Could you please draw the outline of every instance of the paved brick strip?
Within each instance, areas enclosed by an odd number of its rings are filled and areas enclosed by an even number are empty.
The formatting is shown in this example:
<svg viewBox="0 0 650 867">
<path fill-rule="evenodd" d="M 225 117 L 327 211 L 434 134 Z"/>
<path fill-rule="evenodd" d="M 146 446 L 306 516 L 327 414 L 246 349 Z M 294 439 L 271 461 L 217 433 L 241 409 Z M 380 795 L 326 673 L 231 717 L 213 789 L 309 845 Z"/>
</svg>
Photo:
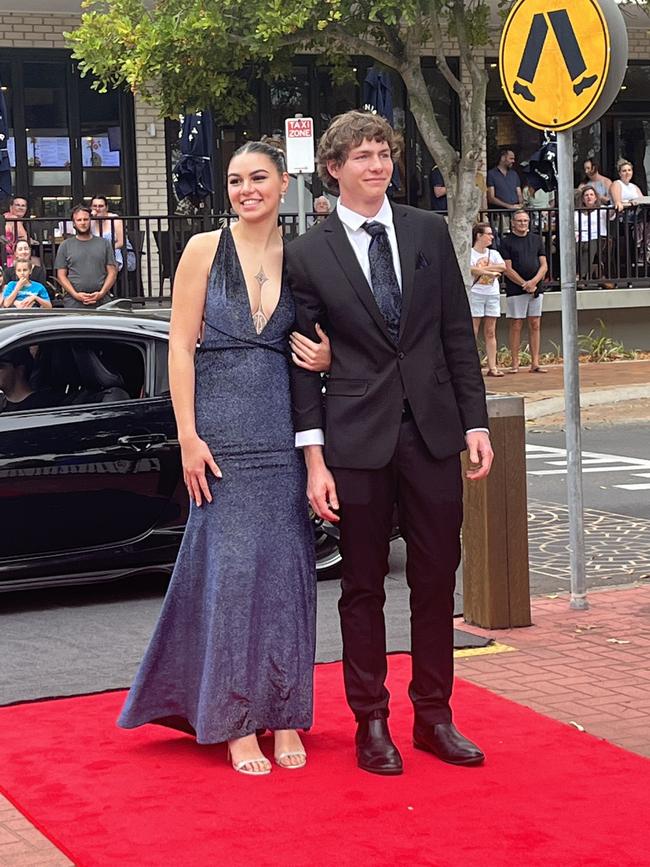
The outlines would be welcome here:
<svg viewBox="0 0 650 867">
<path fill-rule="evenodd" d="M 7 867 L 39 867 L 39 865 L 49 865 L 49 867 L 62 867 L 74 864 L 65 855 L 35 828 L 31 824 L 9 801 L 0 795 L 0 864 Z"/>
<path fill-rule="evenodd" d="M 588 732 L 644 756 L 650 757 L 650 584 L 604 589 L 589 593 L 590 610 L 584 611 L 569 610 L 567 593 L 554 598 L 535 598 L 532 604 L 533 626 L 524 629 L 488 630 L 464 625 L 463 629 L 515 648 L 516 652 L 467 656 L 456 659 L 456 674 L 555 719 L 582 726 Z"/>
</svg>

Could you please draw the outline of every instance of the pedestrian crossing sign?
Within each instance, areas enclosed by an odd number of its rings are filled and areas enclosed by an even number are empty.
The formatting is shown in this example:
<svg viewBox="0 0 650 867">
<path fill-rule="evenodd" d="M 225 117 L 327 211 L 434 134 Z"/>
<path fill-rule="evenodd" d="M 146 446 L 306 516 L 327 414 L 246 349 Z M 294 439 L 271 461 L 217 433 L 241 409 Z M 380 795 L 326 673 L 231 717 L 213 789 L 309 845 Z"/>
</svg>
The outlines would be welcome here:
<svg viewBox="0 0 650 867">
<path fill-rule="evenodd" d="M 509 103 L 517 115 L 530 126 L 540 129 L 563 130 L 579 125 L 594 109 L 607 85 L 612 57 L 612 40 L 606 6 L 614 0 L 517 0 L 507 19 L 500 43 L 499 65 L 502 86 Z"/>
</svg>

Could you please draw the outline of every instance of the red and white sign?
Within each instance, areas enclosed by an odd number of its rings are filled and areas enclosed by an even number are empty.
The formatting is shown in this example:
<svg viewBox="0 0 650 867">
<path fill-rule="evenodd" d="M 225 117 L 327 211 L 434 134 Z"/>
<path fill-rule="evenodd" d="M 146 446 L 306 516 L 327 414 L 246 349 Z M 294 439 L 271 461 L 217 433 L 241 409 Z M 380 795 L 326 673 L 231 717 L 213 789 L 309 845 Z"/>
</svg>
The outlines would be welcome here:
<svg viewBox="0 0 650 867">
<path fill-rule="evenodd" d="M 312 174 L 315 168 L 314 157 L 314 133 L 313 118 L 297 117 L 285 119 L 285 130 L 287 165 L 288 172 L 293 174 L 306 173 Z"/>
</svg>

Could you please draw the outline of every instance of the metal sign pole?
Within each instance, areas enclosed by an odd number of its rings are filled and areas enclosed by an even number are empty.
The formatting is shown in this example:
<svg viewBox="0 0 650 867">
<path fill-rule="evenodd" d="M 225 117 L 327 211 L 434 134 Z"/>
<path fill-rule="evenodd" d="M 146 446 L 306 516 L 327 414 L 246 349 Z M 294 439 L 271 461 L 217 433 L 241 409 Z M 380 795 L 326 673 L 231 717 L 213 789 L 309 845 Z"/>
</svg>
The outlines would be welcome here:
<svg viewBox="0 0 650 867">
<path fill-rule="evenodd" d="M 586 586 L 584 538 L 584 526 L 581 449 L 580 398 L 577 334 L 576 257 L 574 218 L 573 147 L 573 130 L 557 132 L 558 176 L 558 228 L 559 232 L 563 359 L 565 402 L 567 473 L 571 584 L 570 608 L 575 609 L 588 609 Z"/>
<path fill-rule="evenodd" d="M 298 231 L 300 235 L 304 234 L 306 230 L 305 191 L 305 178 L 304 173 L 298 173 L 296 177 L 297 181 L 298 211 Z"/>
</svg>

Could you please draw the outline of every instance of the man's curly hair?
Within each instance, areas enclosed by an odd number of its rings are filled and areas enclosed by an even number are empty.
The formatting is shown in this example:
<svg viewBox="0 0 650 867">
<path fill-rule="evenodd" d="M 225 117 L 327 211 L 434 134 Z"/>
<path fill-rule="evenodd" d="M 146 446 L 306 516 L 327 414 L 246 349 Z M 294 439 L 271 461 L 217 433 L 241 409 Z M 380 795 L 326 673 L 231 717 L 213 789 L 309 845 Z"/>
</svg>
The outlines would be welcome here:
<svg viewBox="0 0 650 867">
<path fill-rule="evenodd" d="M 351 110 L 335 118 L 320 139 L 316 157 L 318 175 L 325 187 L 332 193 L 338 195 L 340 191 L 338 181 L 328 172 L 327 163 L 332 160 L 339 167 L 346 162 L 349 152 L 360 145 L 365 140 L 373 140 L 377 142 L 386 142 L 390 147 L 393 160 L 398 158 L 400 150 L 395 132 L 384 118 L 376 114 L 355 110 Z"/>
</svg>

